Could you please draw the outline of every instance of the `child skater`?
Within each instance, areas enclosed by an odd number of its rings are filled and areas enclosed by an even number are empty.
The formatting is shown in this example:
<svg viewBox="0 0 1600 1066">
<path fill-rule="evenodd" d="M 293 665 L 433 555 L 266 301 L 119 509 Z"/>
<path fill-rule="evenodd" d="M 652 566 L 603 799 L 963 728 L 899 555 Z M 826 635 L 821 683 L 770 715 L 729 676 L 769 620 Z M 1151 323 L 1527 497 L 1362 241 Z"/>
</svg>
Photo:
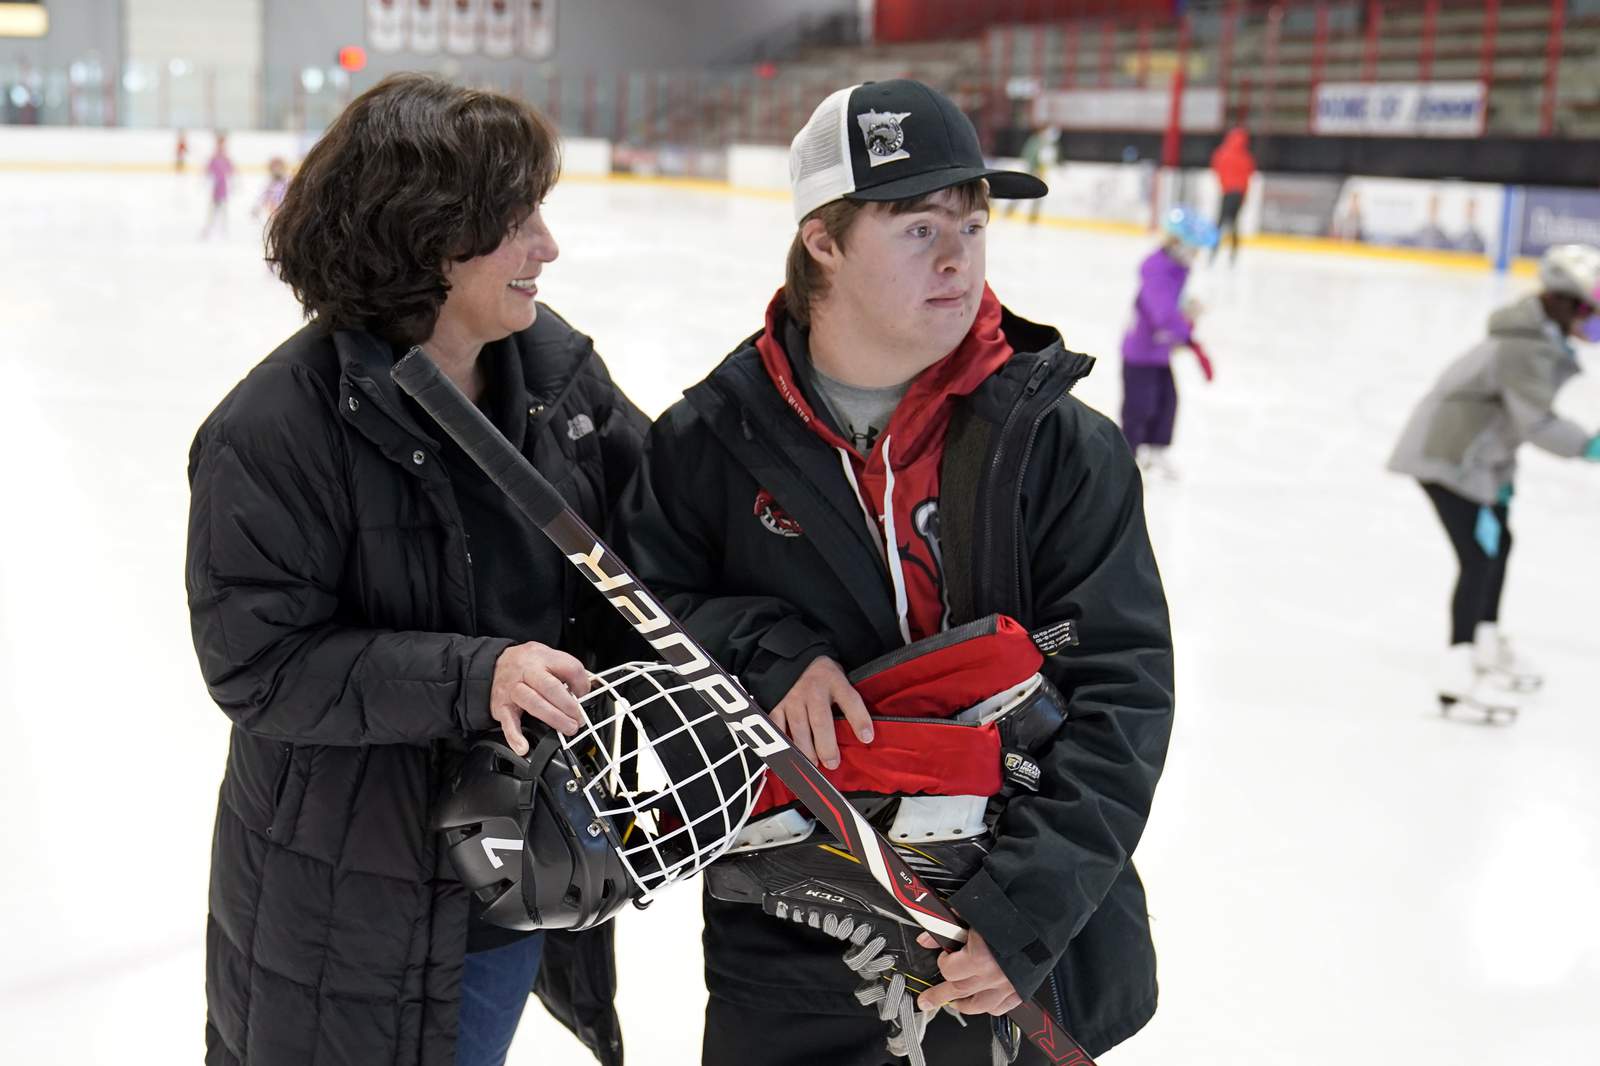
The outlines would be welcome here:
<svg viewBox="0 0 1600 1066">
<path fill-rule="evenodd" d="M 227 153 L 225 132 L 219 131 L 215 134 L 216 144 L 214 153 L 206 166 L 205 175 L 210 187 L 210 208 L 201 237 L 206 240 L 216 228 L 226 237 L 226 209 L 235 167 Z"/>
<path fill-rule="evenodd" d="M 287 166 L 283 158 L 274 156 L 268 161 L 268 182 L 255 206 L 252 210 L 252 217 L 259 218 L 264 216 L 269 220 L 283 201 L 288 187 L 289 179 Z"/>
<path fill-rule="evenodd" d="M 1177 474 L 1168 456 L 1177 410 L 1177 394 L 1170 361 L 1173 348 L 1186 345 L 1195 351 L 1207 382 L 1214 376 L 1210 360 L 1193 339 L 1194 321 L 1200 311 L 1197 303 L 1183 296 L 1190 269 L 1200 251 L 1216 246 L 1218 235 L 1215 225 L 1184 208 L 1173 208 L 1163 221 L 1164 242 L 1140 264 L 1140 283 L 1131 320 L 1122 340 L 1124 396 L 1121 426 L 1142 470 L 1172 480 Z"/>
</svg>

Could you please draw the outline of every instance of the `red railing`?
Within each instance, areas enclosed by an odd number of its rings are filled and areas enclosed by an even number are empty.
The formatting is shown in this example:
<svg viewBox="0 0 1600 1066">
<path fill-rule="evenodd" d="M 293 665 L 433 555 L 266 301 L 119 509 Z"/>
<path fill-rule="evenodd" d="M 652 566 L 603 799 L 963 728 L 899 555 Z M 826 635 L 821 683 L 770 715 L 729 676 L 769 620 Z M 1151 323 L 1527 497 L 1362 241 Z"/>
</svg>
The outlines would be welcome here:
<svg viewBox="0 0 1600 1066">
<path fill-rule="evenodd" d="M 1297 132 L 1312 124 L 1319 87 L 1331 81 L 1412 82 L 1482 80 L 1490 128 L 1502 133 L 1592 135 L 1600 132 L 1600 110 L 1561 86 L 1561 65 L 1600 48 L 1600 11 L 1574 15 L 1565 0 L 1310 0 L 1192 0 L 1185 7 L 1190 17 L 1208 20 L 1193 42 L 1195 81 L 1221 90 L 1223 120 L 1247 122 L 1262 132 Z M 1179 24 L 1163 5 L 1052 4 L 1047 0 L 1016 0 L 1011 4 L 966 6 L 1009 12 L 1015 19 L 979 35 L 1006 52 L 1032 56 L 1028 72 L 1038 85 L 1070 87 L 1166 87 Z M 1006 100 L 984 109 L 985 116 L 1007 113 Z M 1004 78 L 990 78 L 990 92 L 1005 92 Z M 1049 12 L 1063 10 L 1071 16 L 1051 23 Z M 1582 27 L 1589 39 L 1578 45 L 1574 27 Z"/>
<path fill-rule="evenodd" d="M 1489 89 L 1491 131 L 1529 135 L 1600 133 L 1600 111 L 1563 83 L 1561 67 L 1600 42 L 1600 16 L 1558 0 L 1365 0 L 1335 4 L 1327 0 L 1197 0 L 1188 5 L 1195 31 L 1187 44 L 1189 80 L 1221 90 L 1223 118 L 1264 132 L 1304 130 L 1322 82 L 1481 79 Z M 490 86 L 537 103 L 571 135 L 607 138 L 637 145 L 673 143 L 711 145 L 751 139 L 782 142 L 841 74 L 824 74 L 820 66 L 780 66 L 755 74 L 751 69 L 676 73 L 508 70 Z M 960 0 L 927 0 L 961 26 L 978 10 L 1005 12 L 1013 19 L 951 49 L 967 63 L 940 85 L 970 106 L 987 140 L 1021 118 L 1008 92 L 1016 75 L 1047 88 L 1112 88 L 1135 85 L 1165 90 L 1181 32 L 1167 5 L 1021 0 L 994 5 Z M 11 110 L 12 121 L 202 127 L 220 125 L 321 129 L 360 85 L 331 82 L 320 91 L 302 83 L 301 72 L 249 73 L 250 86 L 226 70 L 202 68 L 181 76 L 162 68 L 149 78 L 109 67 L 88 81 L 56 72 L 61 102 L 52 113 L 38 74 L 23 67 L 6 93 L 14 100 L 32 94 Z M 832 58 L 834 71 L 851 63 L 848 51 Z"/>
<path fill-rule="evenodd" d="M 1565 0 L 1552 0 L 1550 8 L 1550 18 L 1547 45 L 1545 76 L 1541 109 L 1540 136 L 1548 136 L 1553 132 L 1560 61 L 1565 23 Z"/>
</svg>

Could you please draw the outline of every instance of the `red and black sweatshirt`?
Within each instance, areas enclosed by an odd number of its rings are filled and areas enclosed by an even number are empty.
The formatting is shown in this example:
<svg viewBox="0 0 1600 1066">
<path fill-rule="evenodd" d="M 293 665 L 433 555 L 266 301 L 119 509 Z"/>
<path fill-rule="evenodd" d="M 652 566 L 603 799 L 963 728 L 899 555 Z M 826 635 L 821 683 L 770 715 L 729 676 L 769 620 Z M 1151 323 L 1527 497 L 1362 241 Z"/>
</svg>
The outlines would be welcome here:
<svg viewBox="0 0 1600 1066">
<path fill-rule="evenodd" d="M 916 376 L 869 453 L 862 455 L 828 419 L 826 405 L 815 402 L 806 334 L 788 323 L 781 289 L 769 306 L 766 329 L 755 342 L 762 364 L 776 389 L 805 426 L 848 463 L 849 474 L 874 537 L 893 548 L 884 556 L 905 641 L 921 639 L 948 627 L 948 610 L 936 537 L 927 515 L 936 514 L 945 438 L 956 400 L 969 394 L 1007 362 L 1014 353 L 1000 328 L 1002 306 L 986 285 L 973 326 L 957 349 Z"/>
</svg>

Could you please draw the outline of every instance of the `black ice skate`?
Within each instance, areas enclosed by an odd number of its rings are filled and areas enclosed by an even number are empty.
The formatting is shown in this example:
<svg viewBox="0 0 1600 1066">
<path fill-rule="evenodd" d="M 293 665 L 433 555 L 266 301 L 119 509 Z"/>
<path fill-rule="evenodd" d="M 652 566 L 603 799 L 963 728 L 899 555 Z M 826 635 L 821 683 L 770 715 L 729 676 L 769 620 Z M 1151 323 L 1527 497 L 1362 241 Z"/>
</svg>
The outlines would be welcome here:
<svg viewBox="0 0 1600 1066">
<path fill-rule="evenodd" d="M 763 841 L 731 852 L 705 871 L 709 893 L 719 900 L 757 904 L 776 918 L 810 928 L 842 941 L 844 964 L 864 981 L 854 992 L 859 1003 L 874 1010 L 888 1026 L 888 1047 L 892 1055 L 905 1057 L 911 1066 L 924 1065 L 920 1039 L 932 1014 L 916 1010 L 916 996 L 941 980 L 937 967 L 938 952 L 915 942 L 921 931 L 890 898 L 859 861 L 841 849 L 826 835 L 816 838 L 815 823 L 800 812 L 791 810 L 766 818 L 760 826 L 747 828 L 747 838 Z M 896 850 L 924 881 L 944 895 L 954 891 L 977 871 L 992 839 L 985 830 L 976 835 L 913 845 L 896 841 Z M 853 800 L 892 837 L 910 821 L 931 824 L 898 809 L 908 802 L 938 809 L 965 797 L 936 797 L 931 804 L 927 799 Z M 996 1061 L 1010 1062 L 1020 1045 L 1020 1034 L 1004 1019 L 992 1019 Z M 965 1026 L 967 1019 L 946 1007 Z"/>
<path fill-rule="evenodd" d="M 708 888 L 713 897 L 730 902 L 755 903 L 776 917 L 819 928 L 826 917 L 871 916 L 878 921 L 903 925 L 920 932 L 901 907 L 890 899 L 868 870 L 824 834 L 818 836 L 814 822 L 799 811 L 788 811 L 764 820 L 765 842 L 737 848 L 707 869 Z M 895 841 L 897 852 L 927 884 L 945 896 L 955 891 L 975 873 L 988 851 L 990 836 L 980 828 L 978 834 L 914 845 Z M 856 799 L 854 804 L 886 832 L 893 834 L 894 810 L 906 800 Z"/>
</svg>

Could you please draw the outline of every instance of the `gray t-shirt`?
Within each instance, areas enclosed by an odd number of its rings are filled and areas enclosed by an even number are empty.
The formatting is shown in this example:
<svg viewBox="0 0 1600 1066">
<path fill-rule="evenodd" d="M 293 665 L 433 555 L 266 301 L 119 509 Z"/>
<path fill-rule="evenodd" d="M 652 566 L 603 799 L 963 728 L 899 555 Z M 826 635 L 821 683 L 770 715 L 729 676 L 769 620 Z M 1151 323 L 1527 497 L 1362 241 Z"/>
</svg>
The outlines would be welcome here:
<svg viewBox="0 0 1600 1066">
<path fill-rule="evenodd" d="M 837 424 L 859 452 L 866 454 L 871 452 L 899 403 L 909 388 L 910 381 L 889 387 L 864 388 L 837 381 L 813 368 L 817 390 L 822 397 Z"/>
</svg>

